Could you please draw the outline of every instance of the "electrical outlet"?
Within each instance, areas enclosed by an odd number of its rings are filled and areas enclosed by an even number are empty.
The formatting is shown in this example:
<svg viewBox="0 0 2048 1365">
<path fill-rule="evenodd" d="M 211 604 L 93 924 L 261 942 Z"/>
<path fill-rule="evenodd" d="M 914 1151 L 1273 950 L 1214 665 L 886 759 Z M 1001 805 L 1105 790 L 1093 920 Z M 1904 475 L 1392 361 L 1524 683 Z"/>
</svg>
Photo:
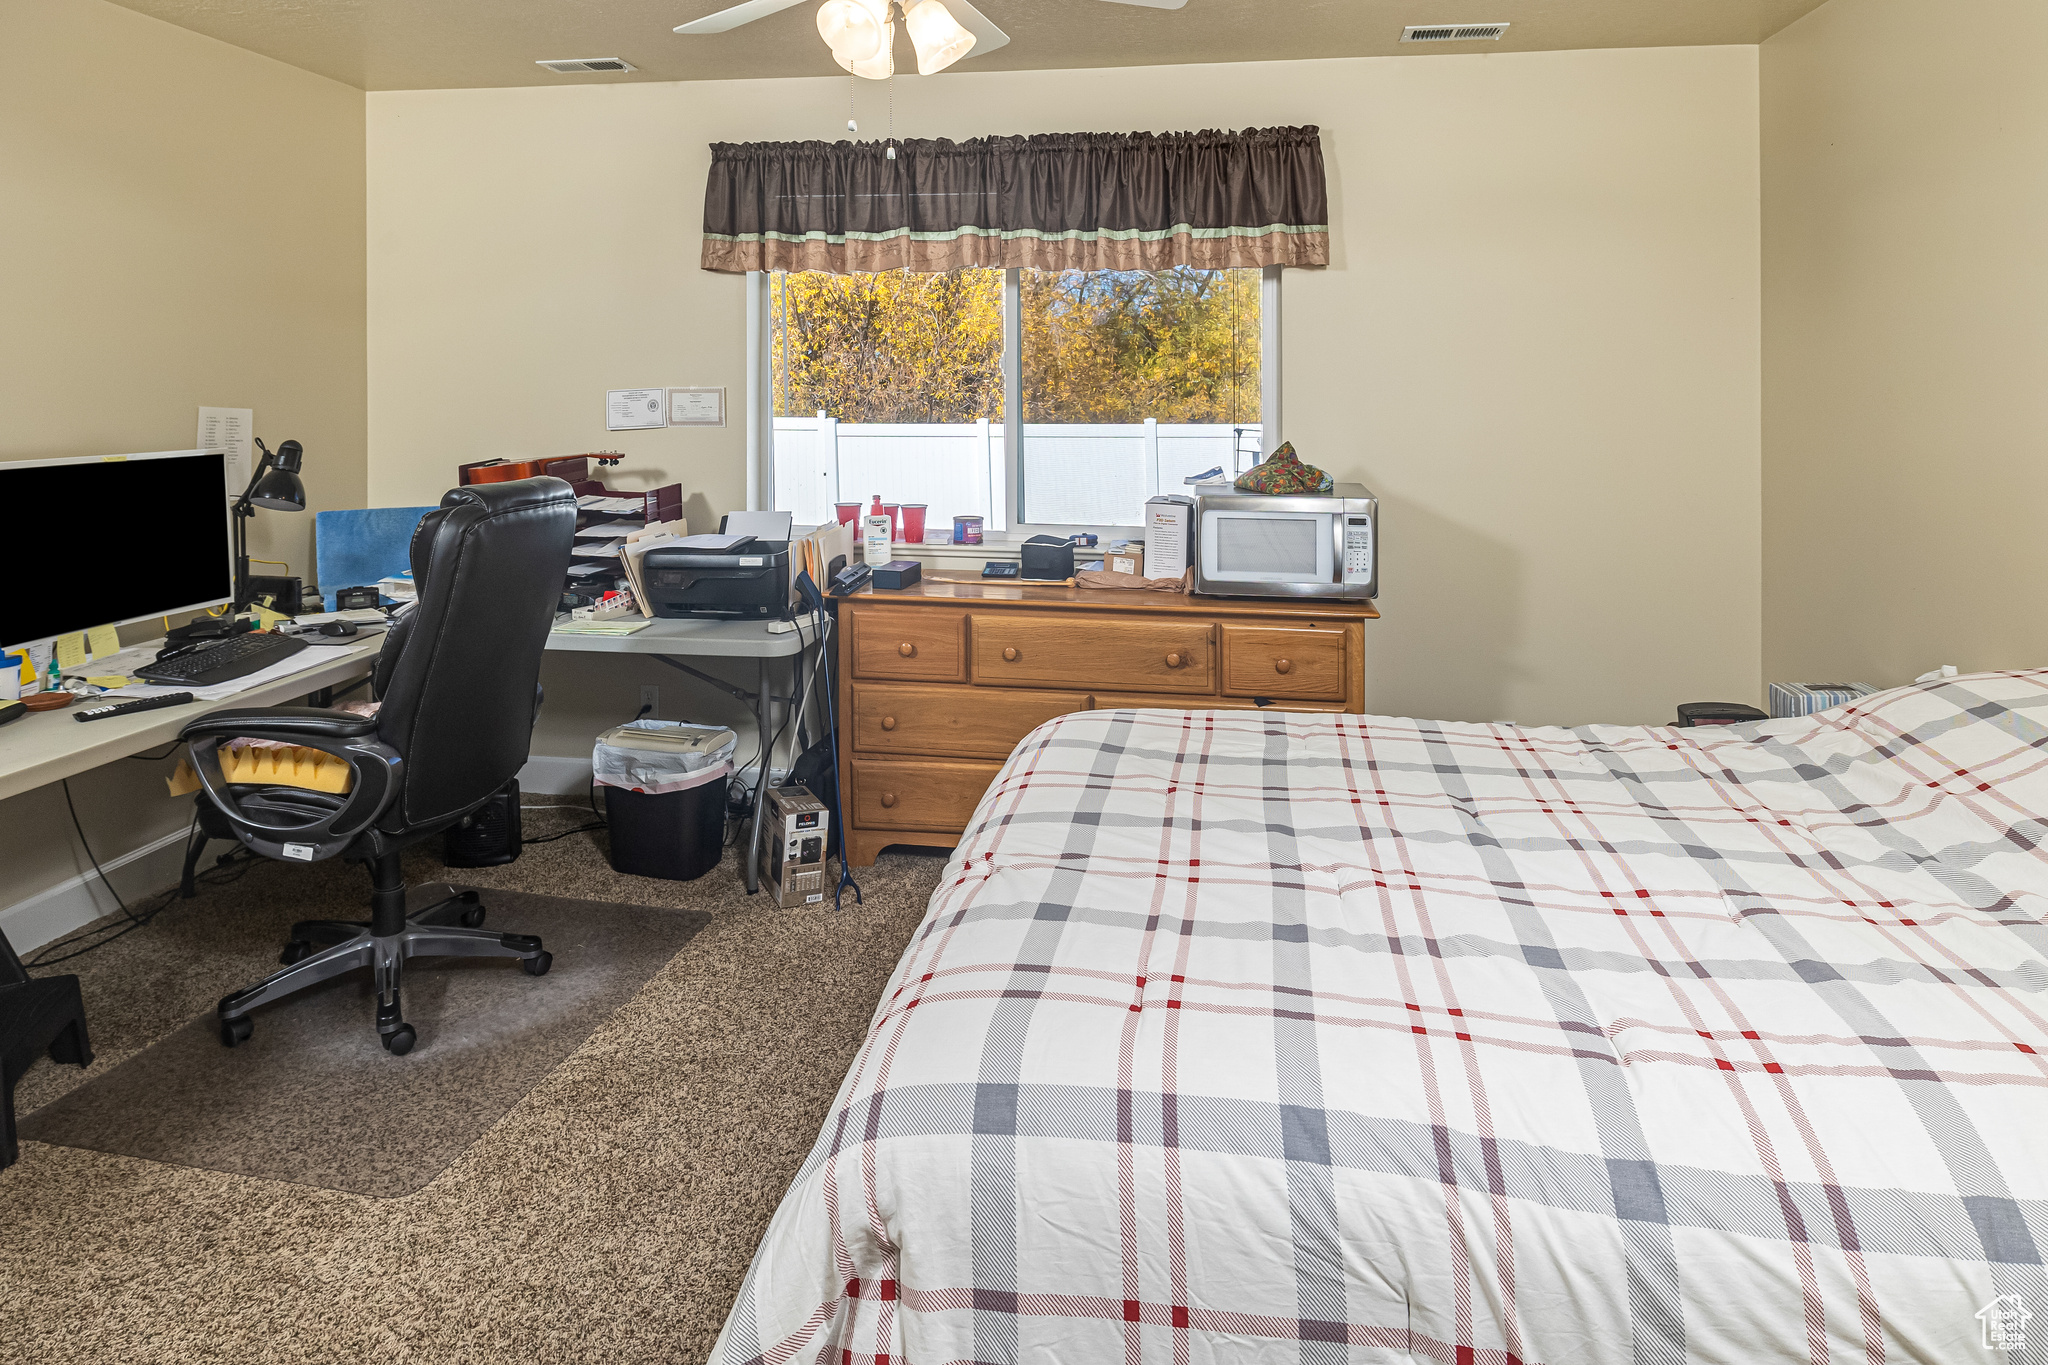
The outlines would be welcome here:
<svg viewBox="0 0 2048 1365">
<path fill-rule="evenodd" d="M 640 687 L 640 705 L 647 718 L 659 718 L 659 685 L 645 684 Z"/>
</svg>

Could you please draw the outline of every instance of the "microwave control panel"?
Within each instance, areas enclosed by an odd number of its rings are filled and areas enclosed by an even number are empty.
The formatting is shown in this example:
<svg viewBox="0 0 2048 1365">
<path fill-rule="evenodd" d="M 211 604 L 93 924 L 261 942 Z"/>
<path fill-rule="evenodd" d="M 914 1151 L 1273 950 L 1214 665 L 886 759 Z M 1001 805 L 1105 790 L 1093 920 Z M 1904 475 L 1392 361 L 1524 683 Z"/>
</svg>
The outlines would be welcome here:
<svg viewBox="0 0 2048 1365">
<path fill-rule="evenodd" d="M 1344 578 L 1346 582 L 1367 583 L 1373 579 L 1374 555 L 1371 518 L 1365 517 L 1349 517 L 1347 521 L 1344 544 Z"/>
</svg>

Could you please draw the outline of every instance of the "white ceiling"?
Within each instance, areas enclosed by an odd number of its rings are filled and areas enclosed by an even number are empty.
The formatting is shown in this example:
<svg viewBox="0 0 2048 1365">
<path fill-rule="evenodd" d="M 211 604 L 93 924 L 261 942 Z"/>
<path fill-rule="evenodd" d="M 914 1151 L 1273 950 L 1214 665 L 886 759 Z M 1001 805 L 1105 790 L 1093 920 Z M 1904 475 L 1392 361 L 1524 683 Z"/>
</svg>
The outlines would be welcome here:
<svg viewBox="0 0 2048 1365">
<path fill-rule="evenodd" d="M 116 0 L 125 7 L 370 91 L 839 74 L 815 28 L 815 4 L 804 3 L 723 35 L 675 36 L 673 27 L 724 8 L 728 0 Z M 1386 55 L 1428 57 L 1460 53 L 1757 43 L 1819 5 L 1823 0 L 1191 0 L 1177 12 L 1095 0 L 975 0 L 1013 40 L 985 57 L 963 59 L 956 70 L 1049 69 Z M 1505 21 L 1512 26 L 1499 42 L 1400 45 L 1403 25 Z M 631 74 L 556 76 L 533 65 L 540 58 L 620 57 L 641 69 Z M 907 61 L 907 42 L 899 35 L 899 66 Z"/>
</svg>

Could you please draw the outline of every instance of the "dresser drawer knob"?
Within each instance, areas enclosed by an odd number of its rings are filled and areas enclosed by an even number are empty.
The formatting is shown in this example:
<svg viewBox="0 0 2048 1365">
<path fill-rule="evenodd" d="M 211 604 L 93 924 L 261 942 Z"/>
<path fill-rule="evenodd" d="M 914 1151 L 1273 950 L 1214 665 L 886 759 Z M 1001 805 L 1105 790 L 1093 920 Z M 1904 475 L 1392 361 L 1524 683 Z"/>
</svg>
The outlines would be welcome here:
<svg viewBox="0 0 2048 1365">
<path fill-rule="evenodd" d="M 897 803 L 897 795 L 891 792 L 881 794 L 880 803 L 885 809 L 894 807 Z"/>
<path fill-rule="evenodd" d="M 898 652 L 900 656 L 908 658 L 913 656 L 916 652 L 914 644 L 907 642 L 903 642 L 898 644 Z"/>
<path fill-rule="evenodd" d="M 896 719 L 892 716 L 884 716 L 881 721 L 881 728 L 885 731 L 893 731 L 896 727 Z"/>
<path fill-rule="evenodd" d="M 1002 655 L 1005 661 L 1015 661 L 1018 657 L 1018 652 L 1016 648 L 1012 647 L 1007 647 L 1002 650 Z"/>
<path fill-rule="evenodd" d="M 1285 658 L 1280 658 L 1275 661 L 1276 672 L 1283 675 L 1291 672 L 1293 665 L 1292 660 Z"/>
<path fill-rule="evenodd" d="M 1184 662 L 1183 655 L 1177 652 L 1170 652 L 1164 656 L 1165 665 L 1170 668 L 1180 668 Z"/>
</svg>

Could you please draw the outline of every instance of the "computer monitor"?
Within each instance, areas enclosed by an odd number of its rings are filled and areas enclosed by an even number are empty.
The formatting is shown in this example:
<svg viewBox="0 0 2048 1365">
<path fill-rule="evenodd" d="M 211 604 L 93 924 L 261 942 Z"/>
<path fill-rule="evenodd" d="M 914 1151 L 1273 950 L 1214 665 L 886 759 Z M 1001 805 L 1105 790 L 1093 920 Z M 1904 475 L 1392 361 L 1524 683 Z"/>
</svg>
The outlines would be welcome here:
<svg viewBox="0 0 2048 1365">
<path fill-rule="evenodd" d="M 226 458 L 222 452 L 175 451 L 109 457 L 0 463 L 0 539 L 14 564 L 13 580 L 0 595 L 0 649 L 30 644 L 108 624 L 120 624 L 228 604 L 234 596 L 234 578 Z"/>
</svg>

